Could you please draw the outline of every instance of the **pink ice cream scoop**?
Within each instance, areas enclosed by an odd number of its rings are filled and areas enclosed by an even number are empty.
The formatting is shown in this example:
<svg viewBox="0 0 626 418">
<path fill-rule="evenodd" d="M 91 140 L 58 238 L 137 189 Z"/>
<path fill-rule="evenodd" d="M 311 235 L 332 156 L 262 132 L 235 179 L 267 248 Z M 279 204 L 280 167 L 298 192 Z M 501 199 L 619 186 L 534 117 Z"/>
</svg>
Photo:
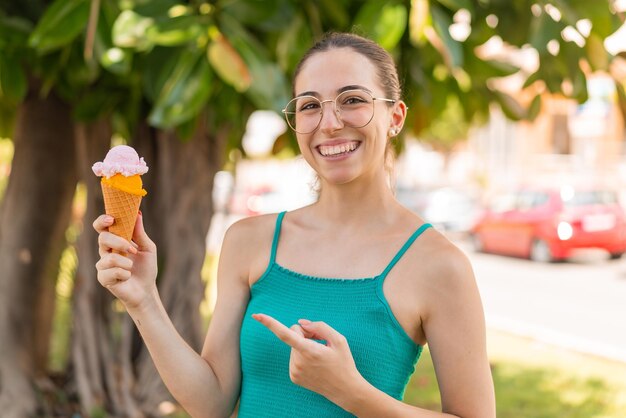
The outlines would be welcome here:
<svg viewBox="0 0 626 418">
<path fill-rule="evenodd" d="M 128 177 L 138 174 L 140 175 L 144 174 L 149 170 L 143 158 L 140 158 L 138 154 L 132 147 L 124 145 L 118 145 L 109 150 L 105 158 L 102 162 L 96 162 L 92 167 L 93 172 L 100 177 L 104 176 L 108 178 L 118 174 Z"/>
</svg>

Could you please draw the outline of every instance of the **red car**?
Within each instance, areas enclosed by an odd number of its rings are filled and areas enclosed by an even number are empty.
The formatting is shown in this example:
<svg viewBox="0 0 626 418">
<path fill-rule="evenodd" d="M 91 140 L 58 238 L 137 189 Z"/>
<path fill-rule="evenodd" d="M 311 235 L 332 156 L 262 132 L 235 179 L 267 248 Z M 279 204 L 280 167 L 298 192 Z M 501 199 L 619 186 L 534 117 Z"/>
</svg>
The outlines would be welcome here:
<svg viewBox="0 0 626 418">
<path fill-rule="evenodd" d="M 529 258 L 533 260 L 545 262 L 561 260 L 567 258 L 572 250 L 583 248 L 600 248 L 608 251 L 613 259 L 620 258 L 626 250 L 626 220 L 623 208 L 619 205 L 616 192 L 598 189 L 576 189 L 570 186 L 566 186 L 559 189 L 523 189 L 496 199 L 492 205 L 472 229 L 472 237 L 476 250 Z"/>
</svg>

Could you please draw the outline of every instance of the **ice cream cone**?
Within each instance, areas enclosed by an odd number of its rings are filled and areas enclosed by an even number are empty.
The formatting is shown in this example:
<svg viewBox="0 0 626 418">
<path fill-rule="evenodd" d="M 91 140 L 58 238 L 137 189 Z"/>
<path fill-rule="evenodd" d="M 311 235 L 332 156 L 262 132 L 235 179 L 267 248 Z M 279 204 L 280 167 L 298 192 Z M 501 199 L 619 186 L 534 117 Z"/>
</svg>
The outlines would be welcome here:
<svg viewBox="0 0 626 418">
<path fill-rule="evenodd" d="M 130 241 L 131 240 L 142 196 L 125 192 L 111 187 L 104 183 L 101 184 L 104 200 L 106 214 L 114 217 L 114 223 L 109 227 L 109 231 L 117 235 Z"/>
<path fill-rule="evenodd" d="M 104 161 L 95 163 L 92 167 L 95 175 L 102 177 L 101 186 L 104 199 L 106 213 L 114 218 L 114 223 L 107 230 L 129 241 L 131 240 L 141 200 L 148 193 L 143 188 L 141 176 L 147 172 L 148 168 L 145 162 L 132 147 L 124 145 L 118 145 L 109 150 Z M 119 252 L 123 255 L 127 254 Z"/>
</svg>

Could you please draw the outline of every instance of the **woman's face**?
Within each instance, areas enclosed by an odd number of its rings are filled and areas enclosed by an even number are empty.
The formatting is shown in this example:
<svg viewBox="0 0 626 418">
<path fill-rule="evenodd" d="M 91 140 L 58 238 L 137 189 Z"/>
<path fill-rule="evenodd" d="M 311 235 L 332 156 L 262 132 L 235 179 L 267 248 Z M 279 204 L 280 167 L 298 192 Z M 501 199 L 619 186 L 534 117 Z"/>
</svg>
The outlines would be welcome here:
<svg viewBox="0 0 626 418">
<path fill-rule="evenodd" d="M 387 98 L 376 73 L 376 68 L 368 58 L 350 48 L 338 48 L 315 54 L 306 61 L 295 81 L 295 96 L 307 95 L 317 97 L 320 101 L 331 100 L 322 104 L 322 118 L 316 130 L 307 134 L 297 134 L 299 147 L 303 156 L 320 177 L 323 183 L 344 184 L 359 178 L 373 179 L 377 176 L 385 176 L 384 164 L 385 154 L 389 133 L 392 128 L 401 128 L 405 115 L 406 108 L 402 102 L 393 104 L 380 100 L 373 100 L 374 112 L 373 117 L 367 125 L 357 128 L 351 127 L 340 118 L 348 119 L 347 112 L 337 115 L 332 102 L 339 94 L 348 89 L 359 89 L 369 91 L 374 98 Z"/>
</svg>

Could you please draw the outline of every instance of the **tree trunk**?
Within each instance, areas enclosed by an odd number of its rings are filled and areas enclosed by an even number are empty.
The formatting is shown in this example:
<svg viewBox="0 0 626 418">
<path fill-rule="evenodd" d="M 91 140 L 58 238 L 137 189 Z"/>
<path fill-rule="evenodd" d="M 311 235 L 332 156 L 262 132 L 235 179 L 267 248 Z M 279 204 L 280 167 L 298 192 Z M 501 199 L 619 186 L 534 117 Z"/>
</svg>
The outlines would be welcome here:
<svg viewBox="0 0 626 418">
<path fill-rule="evenodd" d="M 65 232 L 69 223 L 73 198 L 77 179 L 73 135 L 73 124 L 68 106 L 53 95 L 41 99 L 34 85 L 18 112 L 14 140 L 15 150 L 11 174 L 0 211 L 0 326 L 0 407 L 3 417 L 25 417 L 34 413 L 37 406 L 33 384 L 36 379 L 43 379 L 46 373 L 55 297 L 55 288 L 60 256 L 65 245 Z"/>
<path fill-rule="evenodd" d="M 227 134 L 229 127 L 225 126 L 217 132 L 207 132 L 206 119 L 202 117 L 193 137 L 187 141 L 182 141 L 172 132 L 158 132 L 157 136 L 151 135 L 139 135 L 136 145 L 140 155 L 145 156 L 151 168 L 146 177 L 148 194 L 143 211 L 145 216 L 147 232 L 158 246 L 159 260 L 159 291 L 166 309 L 179 333 L 198 352 L 201 348 L 204 338 L 199 307 L 204 295 L 204 284 L 201 279 L 201 270 L 206 256 L 206 239 L 213 211 L 212 204 L 212 191 L 214 175 L 222 168 Z M 138 376 L 137 395 L 142 404 L 142 410 L 156 416 L 159 403 L 171 398 L 158 375 L 146 349 L 142 347 L 136 362 Z"/>
<path fill-rule="evenodd" d="M 120 332 L 125 315 L 113 309 L 114 297 L 98 283 L 94 266 L 99 258 L 97 246 L 97 235 L 91 225 L 94 219 L 105 211 L 99 178 L 92 172 L 91 167 L 94 162 L 102 160 L 110 148 L 112 130 L 108 120 L 102 120 L 88 125 L 78 125 L 76 132 L 77 148 L 79 152 L 79 166 L 81 178 L 87 188 L 87 205 L 85 213 L 83 230 L 78 240 L 77 251 L 79 262 L 77 268 L 73 298 L 73 331 L 71 347 L 72 371 L 82 410 L 89 416 L 93 415 L 98 411 L 108 411 L 115 416 L 143 417 L 132 397 L 132 380 L 124 379 L 130 363 L 129 350 L 125 350 L 120 342 Z"/>
<path fill-rule="evenodd" d="M 158 284 L 164 304 L 176 328 L 191 346 L 199 350 L 203 340 L 199 305 L 205 293 L 200 274 L 205 256 L 205 243 L 212 213 L 212 189 L 214 174 L 221 168 L 227 131 L 208 136 L 205 124 L 200 124 L 192 140 L 183 142 L 172 133 L 159 132 L 144 123 L 139 126 L 132 144 L 146 161 L 150 169 L 143 179 L 148 194 L 141 203 L 147 232 L 158 246 L 159 266 Z M 82 161 L 88 162 L 80 168 L 88 190 L 88 202 L 84 222 L 85 226 L 78 243 L 79 264 L 74 295 L 74 333 L 72 343 L 72 356 L 75 382 L 84 412 L 90 414 L 97 410 L 106 411 L 111 417 L 160 417 L 159 404 L 172 399 L 161 380 L 137 331 L 127 314 L 114 311 L 112 295 L 98 284 L 94 265 L 98 258 L 95 232 L 91 227 L 92 220 L 103 212 L 103 203 L 98 178 L 90 171 L 91 164 L 103 158 L 109 148 L 110 128 L 95 125 L 81 128 L 77 138 Z"/>
</svg>

